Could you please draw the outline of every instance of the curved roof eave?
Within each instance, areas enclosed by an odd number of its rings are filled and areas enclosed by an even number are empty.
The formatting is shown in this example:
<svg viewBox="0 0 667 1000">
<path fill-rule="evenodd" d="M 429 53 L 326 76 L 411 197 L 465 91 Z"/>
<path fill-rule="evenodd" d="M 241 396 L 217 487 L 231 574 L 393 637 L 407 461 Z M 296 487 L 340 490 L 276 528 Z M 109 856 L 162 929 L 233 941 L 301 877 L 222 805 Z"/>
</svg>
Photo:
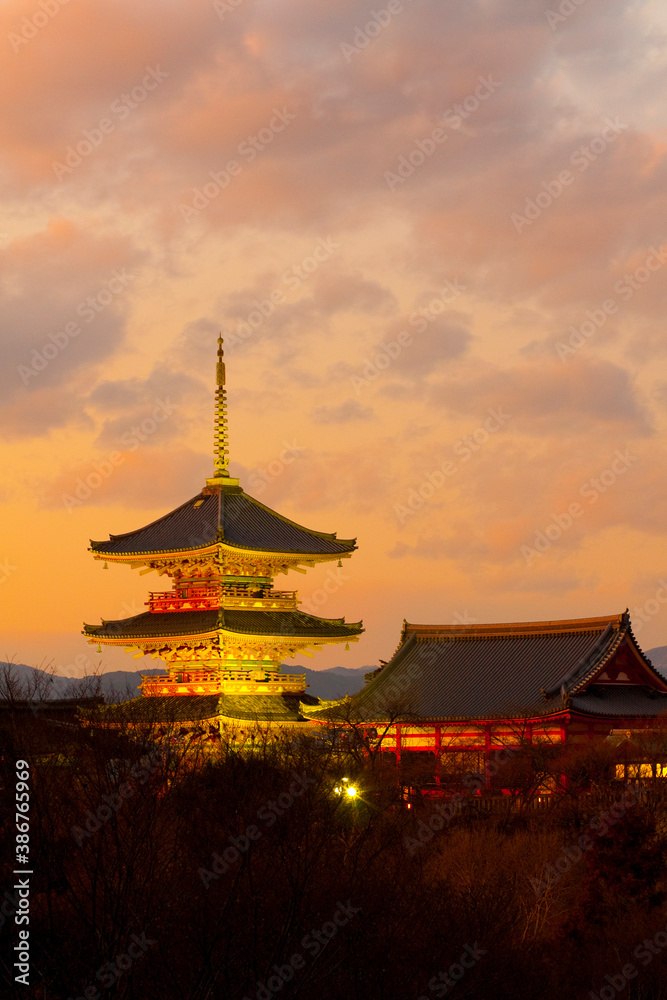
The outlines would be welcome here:
<svg viewBox="0 0 667 1000">
<path fill-rule="evenodd" d="M 218 494 L 204 491 L 168 513 L 144 526 L 129 532 L 110 536 L 107 541 L 90 540 L 90 549 L 95 555 L 128 559 L 188 552 L 198 552 L 220 543 L 237 552 L 259 553 L 264 552 L 288 558 L 303 554 L 304 558 L 349 556 L 356 548 L 356 539 L 337 539 L 336 534 L 309 529 L 289 519 L 239 489 Z"/>
<path fill-rule="evenodd" d="M 298 611 L 277 611 L 258 609 L 239 610 L 209 609 L 166 613 L 158 615 L 148 612 L 125 619 L 110 621 L 102 621 L 100 625 L 84 625 L 84 635 L 94 639 L 126 640 L 130 645 L 135 641 L 147 641 L 155 639 L 198 639 L 211 638 L 220 632 L 230 635 L 259 637 L 263 640 L 277 639 L 311 640 L 315 642 L 333 639 L 355 639 L 364 631 L 361 623 L 347 623 L 342 619 L 324 619 Z"/>
<path fill-rule="evenodd" d="M 313 529 L 309 529 L 279 513 L 243 491 L 243 496 L 256 506 L 261 508 L 269 514 L 278 518 L 284 523 L 290 526 L 306 532 L 310 535 L 321 538 L 325 540 L 337 542 L 339 545 L 348 547 L 351 552 L 356 548 L 356 537 L 352 539 L 338 539 L 336 532 L 324 532 Z"/>
</svg>

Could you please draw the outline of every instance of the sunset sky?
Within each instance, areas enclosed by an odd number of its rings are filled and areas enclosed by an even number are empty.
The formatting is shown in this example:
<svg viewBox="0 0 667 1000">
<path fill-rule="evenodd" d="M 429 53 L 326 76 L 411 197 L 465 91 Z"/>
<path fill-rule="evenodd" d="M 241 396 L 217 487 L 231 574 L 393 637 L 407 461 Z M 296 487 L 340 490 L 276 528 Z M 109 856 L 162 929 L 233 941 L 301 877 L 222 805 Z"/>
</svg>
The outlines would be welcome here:
<svg viewBox="0 0 667 1000">
<path fill-rule="evenodd" d="M 166 580 L 94 562 L 88 541 L 137 528 L 197 494 L 211 473 L 215 338 L 225 336 L 232 472 L 251 495 L 310 528 L 358 538 L 358 550 L 341 571 L 325 567 L 275 581 L 281 589 L 299 588 L 306 611 L 363 622 L 367 631 L 348 653 L 334 647 L 298 664 L 355 667 L 391 657 L 403 624 L 542 620 L 630 611 L 643 649 L 667 643 L 667 335 L 667 12 L 661 0 L 510 0 L 394 0 L 369 4 L 354 0 L 95 0 L 8 0 L 0 8 L 2 150 L 0 231 L 2 456 L 0 569 L 3 659 L 53 666 L 61 673 L 152 665 L 115 651 L 96 654 L 79 633 L 83 624 L 141 613 L 148 589 L 166 589 Z"/>
</svg>

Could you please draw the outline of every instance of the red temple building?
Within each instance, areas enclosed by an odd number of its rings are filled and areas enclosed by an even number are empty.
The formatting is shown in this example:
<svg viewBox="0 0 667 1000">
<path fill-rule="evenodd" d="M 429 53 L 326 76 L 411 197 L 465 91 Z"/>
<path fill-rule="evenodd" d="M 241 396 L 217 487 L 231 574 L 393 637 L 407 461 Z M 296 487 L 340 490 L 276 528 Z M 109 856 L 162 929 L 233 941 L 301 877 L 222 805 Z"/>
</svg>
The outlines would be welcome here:
<svg viewBox="0 0 667 1000">
<path fill-rule="evenodd" d="M 485 773 L 500 748 L 540 743 L 579 744 L 615 733 L 621 739 L 631 733 L 648 731 L 660 726 L 658 716 L 667 713 L 667 682 L 638 647 L 627 612 L 607 617 L 542 622 L 459 625 L 421 625 L 404 623 L 398 648 L 391 660 L 370 676 L 367 685 L 345 705 L 345 717 L 352 721 L 369 746 L 394 754 L 398 763 L 431 753 L 444 773 L 455 768 L 456 758 L 465 759 L 465 769 Z M 314 719 L 341 719 L 340 703 L 322 703 L 307 712 Z M 664 765 L 654 776 L 667 775 L 667 756 Z"/>
<path fill-rule="evenodd" d="M 139 656 L 149 654 L 166 662 L 166 675 L 143 677 L 142 696 L 161 699 L 181 696 L 177 714 L 182 720 L 215 719 L 297 723 L 306 721 L 299 711 L 302 700 L 313 702 L 305 693 L 305 674 L 283 674 L 281 661 L 300 653 L 309 654 L 327 644 L 358 641 L 362 623 L 347 624 L 343 619 L 325 619 L 300 611 L 297 591 L 274 590 L 274 576 L 292 570 L 303 571 L 321 563 L 349 558 L 356 547 L 355 540 L 339 540 L 336 535 L 310 530 L 285 518 L 245 493 L 229 472 L 225 377 L 222 340 L 218 339 L 214 474 L 197 495 L 151 524 L 104 541 L 90 542 L 95 559 L 165 576 L 172 581 L 170 590 L 149 593 L 146 612 L 129 618 L 83 626 L 90 643 L 124 647 Z"/>
</svg>

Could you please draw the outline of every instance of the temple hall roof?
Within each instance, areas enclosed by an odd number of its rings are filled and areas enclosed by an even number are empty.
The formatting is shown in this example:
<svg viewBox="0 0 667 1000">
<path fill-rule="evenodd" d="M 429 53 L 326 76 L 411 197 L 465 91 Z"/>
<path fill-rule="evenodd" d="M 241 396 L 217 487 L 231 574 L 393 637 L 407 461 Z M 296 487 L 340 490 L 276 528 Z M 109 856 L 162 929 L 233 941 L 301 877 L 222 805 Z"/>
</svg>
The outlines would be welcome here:
<svg viewBox="0 0 667 1000">
<path fill-rule="evenodd" d="M 339 541 L 334 533 L 319 532 L 304 527 L 284 517 L 245 493 L 240 487 L 226 487 L 217 491 L 204 491 L 150 524 L 125 534 L 111 535 L 108 541 L 91 541 L 91 548 L 94 553 L 147 555 L 201 549 L 219 541 L 238 549 L 260 551 L 328 555 L 334 556 L 352 552 L 356 548 L 355 539 Z"/>
<path fill-rule="evenodd" d="M 658 713 L 667 711 L 667 696 L 654 689 L 636 686 L 631 687 L 598 685 L 593 684 L 583 693 L 572 698 L 571 706 L 575 711 L 598 716 L 606 715 L 613 716 L 653 716 Z"/>
<path fill-rule="evenodd" d="M 324 619 L 296 610 L 281 611 L 254 609 L 217 609 L 213 610 L 190 610 L 158 614 L 147 612 L 125 619 L 103 622 L 99 625 L 84 625 L 84 633 L 92 638 L 113 638 L 133 640 L 177 636 L 209 635 L 220 629 L 246 636 L 263 635 L 305 638 L 352 637 L 363 631 L 360 623 L 345 623 L 344 619 Z"/>
<path fill-rule="evenodd" d="M 405 624 L 398 649 L 392 658 L 353 699 L 360 718 L 386 718 L 391 705 L 408 719 L 441 720 L 513 718 L 554 714 L 567 708 L 591 715 L 654 715 L 667 710 L 667 683 L 644 656 L 632 634 L 628 613 L 606 617 L 546 622 L 432 626 Z"/>
</svg>

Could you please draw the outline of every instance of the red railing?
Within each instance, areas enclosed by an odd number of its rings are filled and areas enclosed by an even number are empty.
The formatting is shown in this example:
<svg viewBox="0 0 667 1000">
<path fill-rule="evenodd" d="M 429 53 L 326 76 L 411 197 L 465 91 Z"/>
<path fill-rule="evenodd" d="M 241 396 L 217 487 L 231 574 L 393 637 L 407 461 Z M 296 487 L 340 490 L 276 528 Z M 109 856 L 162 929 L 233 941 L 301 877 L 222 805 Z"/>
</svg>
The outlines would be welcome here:
<svg viewBox="0 0 667 1000">
<path fill-rule="evenodd" d="M 254 590 L 251 588 L 231 587 L 222 590 L 222 597 L 225 607 L 236 607 L 291 608 L 296 607 L 297 591 Z"/>
<path fill-rule="evenodd" d="M 217 694 L 225 690 L 231 693 L 275 694 L 283 692 L 292 693 L 304 693 L 306 686 L 306 675 L 289 675 L 276 671 L 266 671 L 263 679 L 259 680 L 255 671 L 236 670 L 216 671 L 195 671 L 163 675 L 142 675 L 141 691 L 144 696 L 156 696 L 186 694 Z"/>
<path fill-rule="evenodd" d="M 198 610 L 219 609 L 223 600 L 225 607 L 296 607 L 297 591 L 278 591 L 238 586 L 227 587 L 216 585 L 212 586 L 175 588 L 169 592 L 151 592 L 146 603 L 152 613 L 160 613 L 185 610 Z"/>
<path fill-rule="evenodd" d="M 164 612 L 184 610 L 207 609 L 217 609 L 220 605 L 220 588 L 216 586 L 176 588 L 170 592 L 150 592 L 147 604 L 151 612 Z"/>
</svg>

